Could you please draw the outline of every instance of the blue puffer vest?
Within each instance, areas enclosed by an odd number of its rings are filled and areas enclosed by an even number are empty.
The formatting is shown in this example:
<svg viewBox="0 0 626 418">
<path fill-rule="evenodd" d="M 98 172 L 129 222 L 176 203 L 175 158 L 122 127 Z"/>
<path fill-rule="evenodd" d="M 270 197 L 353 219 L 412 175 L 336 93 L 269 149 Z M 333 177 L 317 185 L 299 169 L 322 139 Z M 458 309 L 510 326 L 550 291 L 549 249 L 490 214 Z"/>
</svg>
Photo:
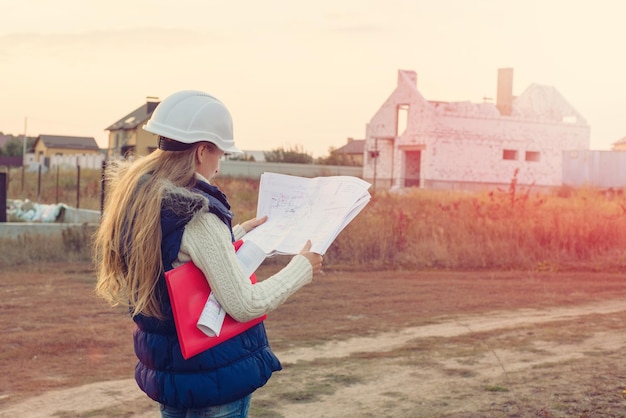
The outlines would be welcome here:
<svg viewBox="0 0 626 418">
<path fill-rule="evenodd" d="M 281 365 L 269 346 L 263 322 L 225 342 L 187 360 L 183 358 L 178 341 L 165 279 L 162 274 L 155 289 L 161 302 L 161 311 L 165 316 L 165 320 L 139 315 L 134 317 L 137 327 L 134 333 L 135 352 L 139 360 L 136 367 L 135 378 L 139 386 L 149 397 L 162 404 L 181 409 L 193 409 L 229 403 L 246 396 L 265 384 L 274 371 L 281 370 Z M 216 215 L 231 229 L 232 214 L 227 199 L 217 187 L 199 181 L 193 191 L 183 190 L 172 190 L 164 199 L 161 215 L 163 265 L 166 271 L 172 268 L 172 262 L 177 258 L 185 226 L 196 213 L 207 210 Z"/>
</svg>

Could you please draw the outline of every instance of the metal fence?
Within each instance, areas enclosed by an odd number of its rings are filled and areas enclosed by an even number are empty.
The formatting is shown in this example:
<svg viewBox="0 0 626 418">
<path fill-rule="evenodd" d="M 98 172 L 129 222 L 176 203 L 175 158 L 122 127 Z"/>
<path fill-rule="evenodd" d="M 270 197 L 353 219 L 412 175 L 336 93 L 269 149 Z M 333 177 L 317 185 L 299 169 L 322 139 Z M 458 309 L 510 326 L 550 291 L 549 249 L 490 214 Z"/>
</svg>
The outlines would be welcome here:
<svg viewBox="0 0 626 418">
<path fill-rule="evenodd" d="M 622 188 L 626 187 L 626 151 L 575 150 L 577 151 L 564 151 L 563 156 L 563 185 L 575 187 L 587 186 L 601 188 Z"/>
<path fill-rule="evenodd" d="M 258 179 L 265 172 L 269 172 L 306 177 L 335 176 L 342 175 L 362 178 L 363 174 L 363 168 L 359 166 L 336 166 L 326 165 L 304 164 L 280 163 L 236 161 L 226 160 L 221 162 L 220 167 L 220 175 L 253 179 Z"/>
</svg>

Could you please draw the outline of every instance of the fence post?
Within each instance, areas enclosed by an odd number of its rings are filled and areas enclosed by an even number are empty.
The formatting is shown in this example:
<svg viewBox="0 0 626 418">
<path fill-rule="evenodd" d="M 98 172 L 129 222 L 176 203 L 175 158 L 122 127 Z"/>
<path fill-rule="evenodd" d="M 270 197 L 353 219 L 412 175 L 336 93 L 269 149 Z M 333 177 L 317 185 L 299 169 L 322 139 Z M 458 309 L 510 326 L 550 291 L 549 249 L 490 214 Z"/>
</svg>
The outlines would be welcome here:
<svg viewBox="0 0 626 418">
<path fill-rule="evenodd" d="M 39 164 L 38 169 L 38 179 L 37 198 L 37 202 L 40 203 L 41 199 L 41 178 L 42 168 L 42 164 Z"/>
<path fill-rule="evenodd" d="M 78 209 L 80 208 L 79 204 L 80 200 L 80 165 L 77 165 L 77 181 L 76 200 L 76 208 Z"/>
<path fill-rule="evenodd" d="M 56 190 L 55 203 L 58 204 L 59 202 L 59 180 L 60 182 L 59 175 L 59 165 L 57 165 L 56 168 Z"/>
<path fill-rule="evenodd" d="M 104 209 L 105 191 L 106 185 L 105 178 L 106 164 L 106 160 L 102 160 L 101 167 L 101 203 L 100 201 L 101 216 L 102 216 Z"/>
<path fill-rule="evenodd" d="M 5 223 L 7 222 L 7 180 L 6 173 L 0 171 L 0 222 Z"/>
</svg>

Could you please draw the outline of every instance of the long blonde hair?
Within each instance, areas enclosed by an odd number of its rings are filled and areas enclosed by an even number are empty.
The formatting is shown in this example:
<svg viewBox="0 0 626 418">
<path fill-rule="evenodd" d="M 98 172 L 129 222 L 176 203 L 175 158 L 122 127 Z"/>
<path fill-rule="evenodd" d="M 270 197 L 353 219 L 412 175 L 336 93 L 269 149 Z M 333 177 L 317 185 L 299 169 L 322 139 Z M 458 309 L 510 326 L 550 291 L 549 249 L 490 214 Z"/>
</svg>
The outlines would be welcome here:
<svg viewBox="0 0 626 418">
<path fill-rule="evenodd" d="M 162 271 L 160 214 L 164 191 L 173 186 L 190 188 L 194 183 L 196 145 L 188 150 L 182 151 L 167 151 L 157 150 L 146 156 L 138 158 L 134 161 L 116 161 L 108 164 L 105 176 L 106 193 L 103 213 L 100 225 L 95 235 L 94 250 L 94 258 L 97 274 L 96 293 L 113 305 L 129 305 L 133 316 L 141 314 L 158 318 L 163 318 L 155 290 Z"/>
</svg>

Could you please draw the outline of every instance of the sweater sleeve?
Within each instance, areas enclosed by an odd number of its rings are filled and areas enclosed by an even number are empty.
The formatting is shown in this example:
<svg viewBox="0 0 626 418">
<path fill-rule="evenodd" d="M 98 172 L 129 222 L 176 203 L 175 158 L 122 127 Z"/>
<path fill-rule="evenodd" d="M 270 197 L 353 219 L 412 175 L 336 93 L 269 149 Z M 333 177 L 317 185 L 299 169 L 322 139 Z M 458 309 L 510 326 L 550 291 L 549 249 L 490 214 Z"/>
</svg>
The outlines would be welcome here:
<svg viewBox="0 0 626 418">
<path fill-rule="evenodd" d="M 221 305 L 229 315 L 241 323 L 258 317 L 276 308 L 290 296 L 312 280 L 312 268 L 309 262 L 304 256 L 298 255 L 294 256 L 288 265 L 271 277 L 253 285 L 248 277 L 244 276 L 237 260 L 228 229 L 216 216 L 210 213 L 204 213 L 191 220 L 185 228 L 178 257 L 180 262 L 193 261 L 204 273 L 214 294 Z"/>
<path fill-rule="evenodd" d="M 236 241 L 237 240 L 242 239 L 246 232 L 243 227 L 239 224 L 238 224 L 234 226 L 233 227 L 233 235 Z"/>
</svg>

